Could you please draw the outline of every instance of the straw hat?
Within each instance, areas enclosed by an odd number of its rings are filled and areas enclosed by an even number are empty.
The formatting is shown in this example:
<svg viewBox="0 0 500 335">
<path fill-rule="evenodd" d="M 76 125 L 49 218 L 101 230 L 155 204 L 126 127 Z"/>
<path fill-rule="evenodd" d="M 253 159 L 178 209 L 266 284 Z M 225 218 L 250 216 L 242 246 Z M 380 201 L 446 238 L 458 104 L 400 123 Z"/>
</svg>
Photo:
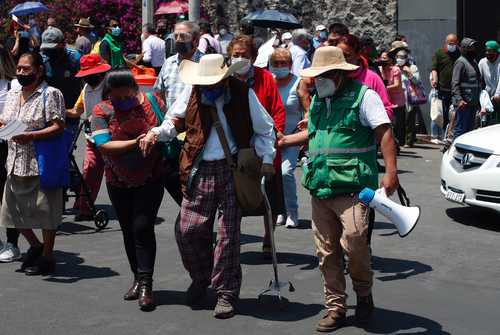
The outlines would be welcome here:
<svg viewBox="0 0 500 335">
<path fill-rule="evenodd" d="M 300 76 L 305 77 L 316 77 L 326 72 L 333 70 L 353 71 L 358 69 L 360 66 L 353 65 L 346 62 L 344 55 L 341 49 L 337 47 L 329 46 L 324 46 L 326 47 L 321 47 L 316 50 L 313 59 L 311 67 L 308 68 L 301 71 Z"/>
<path fill-rule="evenodd" d="M 74 24 L 75 27 L 78 27 L 90 29 L 96 28 L 90 23 L 90 19 L 88 18 L 81 18 L 77 24 Z"/>
<path fill-rule="evenodd" d="M 387 52 L 390 54 L 394 54 L 401 50 L 405 50 L 407 51 L 409 50 L 408 45 L 406 42 L 402 41 L 394 41 L 391 45 L 391 49 Z"/>
<path fill-rule="evenodd" d="M 179 73 L 180 79 L 186 84 L 207 86 L 216 84 L 225 79 L 237 71 L 243 68 L 246 64 L 243 62 L 238 62 L 228 67 L 225 62 L 223 55 L 219 54 L 209 54 L 201 57 L 199 64 L 190 60 L 185 60 L 180 63 Z"/>
</svg>

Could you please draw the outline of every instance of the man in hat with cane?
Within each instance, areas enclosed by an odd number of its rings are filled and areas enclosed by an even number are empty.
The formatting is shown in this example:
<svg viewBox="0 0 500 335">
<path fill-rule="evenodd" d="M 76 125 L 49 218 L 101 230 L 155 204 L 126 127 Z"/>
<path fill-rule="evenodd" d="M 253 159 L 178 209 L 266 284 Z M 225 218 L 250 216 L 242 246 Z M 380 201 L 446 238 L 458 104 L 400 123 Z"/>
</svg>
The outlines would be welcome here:
<svg viewBox="0 0 500 335">
<path fill-rule="evenodd" d="M 192 90 L 184 90 L 182 94 L 189 94 L 189 98 L 181 96 L 170 109 L 163 124 L 149 132 L 138 144 L 145 155 L 158 140 L 165 141 L 186 130 L 185 142 L 180 157 L 180 173 L 184 196 L 181 207 L 180 218 L 176 223 L 176 237 L 183 262 L 193 281 L 187 292 L 187 302 L 191 305 L 198 303 L 205 295 L 210 283 L 217 294 L 217 304 L 214 311 L 215 318 L 230 318 L 235 314 L 234 305 L 239 295 L 242 276 L 240 262 L 240 237 L 241 209 L 238 203 L 233 172 L 234 165 L 255 162 L 244 162 L 239 156 L 250 148 L 262 160 L 261 175 L 267 177 L 274 175 L 273 159 L 275 154 L 273 120 L 260 103 L 254 91 L 244 83 L 231 76 L 245 65 L 242 61 L 227 67 L 221 54 L 211 54 L 201 57 L 200 63 L 184 59 L 180 66 L 180 78 L 185 84 L 193 85 Z M 219 223 L 216 249 L 212 251 L 213 239 L 213 224 L 218 210 Z"/>
<path fill-rule="evenodd" d="M 300 72 L 302 77 L 313 78 L 317 92 L 312 100 L 309 115 L 307 131 L 286 136 L 278 142 L 280 147 L 308 143 L 309 147 L 310 161 L 304 165 L 303 186 L 310 191 L 312 198 L 312 213 L 314 236 L 320 267 L 324 280 L 325 303 L 328 313 L 318 324 L 317 330 L 325 332 L 333 331 L 345 325 L 346 319 L 346 284 L 343 267 L 343 253 L 349 257 L 349 268 L 354 290 L 357 294 L 356 319 L 361 325 L 368 322 L 373 312 L 371 257 L 367 238 L 369 209 L 357 201 L 357 195 L 364 187 L 379 188 L 376 144 L 379 144 L 384 157 L 386 172 L 380 184 L 390 196 L 397 188 L 398 184 L 396 161 L 396 150 L 388 117 L 381 99 L 376 92 L 348 77 L 349 72 L 357 70 L 358 66 L 346 63 L 342 50 L 336 47 L 327 46 L 317 49 L 311 67 Z"/>
<path fill-rule="evenodd" d="M 75 48 L 79 51 L 82 56 L 90 53 L 93 47 L 90 34 L 94 26 L 90 22 L 89 18 L 81 18 L 78 23 L 74 25 L 78 34 L 75 44 Z"/>
</svg>

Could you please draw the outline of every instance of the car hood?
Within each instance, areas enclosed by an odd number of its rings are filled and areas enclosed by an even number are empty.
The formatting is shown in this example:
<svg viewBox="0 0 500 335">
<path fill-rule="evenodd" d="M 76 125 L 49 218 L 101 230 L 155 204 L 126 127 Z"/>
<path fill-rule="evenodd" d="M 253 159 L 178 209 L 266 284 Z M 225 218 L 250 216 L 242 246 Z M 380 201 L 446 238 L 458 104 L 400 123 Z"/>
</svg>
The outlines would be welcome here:
<svg viewBox="0 0 500 335">
<path fill-rule="evenodd" d="M 500 124 L 478 129 L 467 133 L 461 136 L 456 139 L 455 143 L 474 147 L 500 155 Z"/>
</svg>

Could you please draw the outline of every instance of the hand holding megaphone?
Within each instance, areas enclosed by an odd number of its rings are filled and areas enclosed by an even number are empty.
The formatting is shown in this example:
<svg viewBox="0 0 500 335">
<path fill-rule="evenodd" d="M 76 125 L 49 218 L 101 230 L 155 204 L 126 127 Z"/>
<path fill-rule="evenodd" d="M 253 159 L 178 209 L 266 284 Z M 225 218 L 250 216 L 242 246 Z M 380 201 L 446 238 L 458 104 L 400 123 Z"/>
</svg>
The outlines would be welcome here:
<svg viewBox="0 0 500 335">
<path fill-rule="evenodd" d="M 369 188 L 365 188 L 358 196 L 358 200 L 362 203 L 374 209 L 393 223 L 396 227 L 401 238 L 402 237 L 406 237 L 414 228 L 419 220 L 421 211 L 419 207 L 405 207 L 394 202 L 388 197 L 384 188 L 381 188 L 375 191 Z"/>
</svg>

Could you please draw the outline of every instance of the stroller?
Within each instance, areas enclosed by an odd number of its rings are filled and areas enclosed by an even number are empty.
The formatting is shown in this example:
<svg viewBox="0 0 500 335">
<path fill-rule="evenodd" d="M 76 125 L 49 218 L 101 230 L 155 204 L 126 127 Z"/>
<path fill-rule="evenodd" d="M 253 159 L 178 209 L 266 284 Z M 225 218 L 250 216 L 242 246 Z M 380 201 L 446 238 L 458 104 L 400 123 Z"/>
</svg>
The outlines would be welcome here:
<svg viewBox="0 0 500 335">
<path fill-rule="evenodd" d="M 74 153 L 77 148 L 77 141 L 83 129 L 86 133 L 90 133 L 90 124 L 89 120 L 85 120 L 78 125 L 74 132 L 74 136 L 69 151 L 69 169 L 70 179 L 69 186 L 64 189 L 63 204 L 63 208 L 65 211 L 65 203 L 71 198 L 76 198 L 85 197 L 91 210 L 95 226 L 98 231 L 103 229 L 108 225 L 109 221 L 108 213 L 104 210 L 96 208 L 91 196 L 91 192 L 85 181 L 76 161 L 75 155 Z"/>
</svg>

